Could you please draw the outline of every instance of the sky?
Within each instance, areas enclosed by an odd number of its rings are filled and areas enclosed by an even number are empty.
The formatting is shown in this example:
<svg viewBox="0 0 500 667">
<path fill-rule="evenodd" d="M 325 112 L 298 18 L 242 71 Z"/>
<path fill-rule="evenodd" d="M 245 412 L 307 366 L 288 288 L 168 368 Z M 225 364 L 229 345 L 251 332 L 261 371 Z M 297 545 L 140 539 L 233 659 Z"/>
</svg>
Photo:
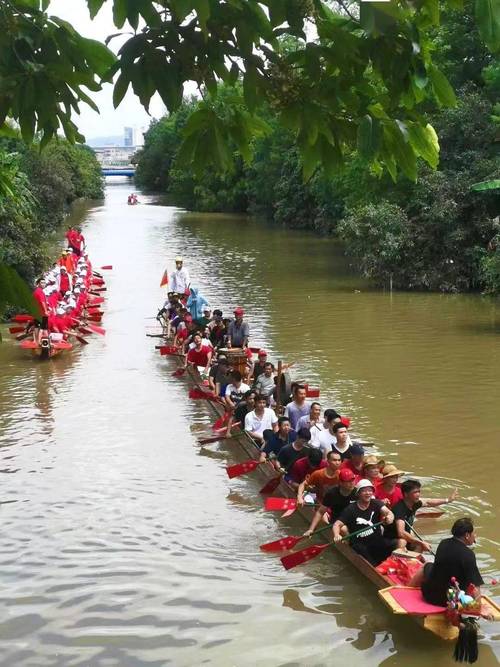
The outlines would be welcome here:
<svg viewBox="0 0 500 667">
<path fill-rule="evenodd" d="M 150 103 L 150 117 L 130 89 L 118 108 L 114 110 L 112 100 L 112 86 L 108 84 L 100 93 L 88 92 L 101 111 L 99 115 L 83 103 L 80 107 L 81 113 L 73 118 L 80 130 L 85 136 L 87 140 L 97 137 L 112 135 L 122 135 L 124 126 L 147 127 L 153 117 L 160 118 L 166 110 L 159 96 L 155 96 Z M 58 16 L 71 23 L 76 30 L 84 36 L 102 41 L 110 34 L 117 32 L 117 28 L 113 25 L 111 9 L 112 3 L 106 2 L 94 20 L 90 20 L 85 0 L 51 0 L 48 13 Z M 119 37 L 111 41 L 109 47 L 116 52 L 120 48 L 121 42 Z"/>
</svg>

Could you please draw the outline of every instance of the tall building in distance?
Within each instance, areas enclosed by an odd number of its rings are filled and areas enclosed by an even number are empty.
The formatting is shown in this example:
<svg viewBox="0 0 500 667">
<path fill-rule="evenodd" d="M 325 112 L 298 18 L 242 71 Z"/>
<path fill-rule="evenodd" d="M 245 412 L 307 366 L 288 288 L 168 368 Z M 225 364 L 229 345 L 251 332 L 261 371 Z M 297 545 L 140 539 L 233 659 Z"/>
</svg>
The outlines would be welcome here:
<svg viewBox="0 0 500 667">
<path fill-rule="evenodd" d="M 124 147 L 138 147 L 144 145 L 144 135 L 145 129 L 136 127 L 124 127 Z"/>
</svg>

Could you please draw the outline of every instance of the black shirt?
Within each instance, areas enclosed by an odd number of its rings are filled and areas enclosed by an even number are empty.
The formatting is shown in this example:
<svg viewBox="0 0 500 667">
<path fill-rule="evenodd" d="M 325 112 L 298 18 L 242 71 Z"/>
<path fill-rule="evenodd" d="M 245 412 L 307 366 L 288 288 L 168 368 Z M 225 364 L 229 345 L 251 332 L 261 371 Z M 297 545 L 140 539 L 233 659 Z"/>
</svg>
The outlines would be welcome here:
<svg viewBox="0 0 500 667">
<path fill-rule="evenodd" d="M 450 581 L 452 577 L 456 578 L 461 589 L 465 591 L 470 583 L 479 586 L 484 583 L 477 567 L 475 555 L 472 550 L 459 539 L 452 537 L 441 541 L 436 552 L 435 560 L 421 586 L 424 599 L 429 603 L 445 607 L 447 600 L 447 592 L 450 586 Z"/>
<path fill-rule="evenodd" d="M 281 438 L 279 432 L 275 432 L 267 439 L 266 444 L 263 449 L 263 452 L 269 457 L 277 457 L 282 448 L 293 443 L 296 439 L 297 435 L 294 430 L 290 430 L 287 437 L 286 441 Z"/>
<path fill-rule="evenodd" d="M 343 510 L 339 518 L 348 528 L 348 533 L 352 533 L 361 529 L 366 526 L 367 530 L 362 532 L 351 540 L 352 543 L 359 541 L 365 542 L 381 536 L 381 527 L 370 528 L 370 526 L 382 520 L 381 509 L 384 506 L 381 500 L 372 499 L 369 504 L 367 509 L 363 510 L 359 508 L 357 502 L 352 503 Z"/>
<path fill-rule="evenodd" d="M 278 455 L 278 460 L 282 468 L 288 471 L 298 459 L 302 458 L 307 455 L 308 451 L 308 447 L 303 447 L 300 451 L 294 448 L 293 444 L 288 444 L 281 448 Z"/>
<path fill-rule="evenodd" d="M 322 504 L 331 510 L 331 522 L 333 523 L 340 515 L 344 509 L 350 505 L 350 503 L 355 501 L 356 497 L 356 490 L 354 489 L 346 496 L 340 492 L 340 488 L 337 486 L 330 489 L 325 495 L 323 499 Z"/>
<path fill-rule="evenodd" d="M 248 407 L 245 400 L 244 402 L 239 403 L 236 407 L 234 411 L 234 415 L 233 417 L 234 423 L 240 422 L 241 427 L 243 430 L 246 415 L 251 411 Z"/>
<path fill-rule="evenodd" d="M 392 509 L 394 516 L 394 523 L 384 527 L 384 536 L 390 538 L 397 538 L 396 520 L 402 520 L 407 522 L 412 526 L 415 519 L 415 514 L 423 505 L 422 501 L 417 501 L 410 509 L 402 499 L 396 503 Z M 405 530 L 410 533 L 412 532 L 405 523 Z"/>
</svg>

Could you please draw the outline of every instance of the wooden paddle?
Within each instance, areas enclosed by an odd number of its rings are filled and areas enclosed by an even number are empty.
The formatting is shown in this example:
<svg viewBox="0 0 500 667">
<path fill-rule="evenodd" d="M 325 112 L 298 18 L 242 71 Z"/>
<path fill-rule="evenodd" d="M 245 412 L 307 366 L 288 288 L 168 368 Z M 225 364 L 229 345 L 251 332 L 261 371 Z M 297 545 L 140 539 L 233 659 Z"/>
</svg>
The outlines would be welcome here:
<svg viewBox="0 0 500 667">
<path fill-rule="evenodd" d="M 113 269 L 113 265 L 105 265 L 100 267 L 102 271 L 103 270 L 111 270 Z"/>
<path fill-rule="evenodd" d="M 293 549 L 297 543 L 303 540 L 308 539 L 327 530 L 332 529 L 332 524 L 329 524 L 311 533 L 311 536 L 291 536 L 279 539 L 275 541 L 264 544 L 259 547 L 262 551 L 269 552 L 279 552 Z"/>
<path fill-rule="evenodd" d="M 416 536 L 420 541 L 425 542 L 425 541 L 412 525 L 406 520 L 405 519 L 405 524 Z M 435 556 L 435 553 L 432 549 L 428 551 L 431 555 Z"/>
<path fill-rule="evenodd" d="M 316 557 L 327 548 L 335 544 L 335 542 L 331 542 L 323 545 L 314 545 L 297 552 L 285 556 L 280 559 L 285 569 L 288 570 L 293 568 Z M 348 540 L 366 531 L 371 528 L 375 528 L 383 524 L 385 522 L 381 521 L 369 526 L 365 526 L 362 528 L 341 538 L 341 542 Z"/>
<path fill-rule="evenodd" d="M 19 326 L 17 327 L 9 327 L 9 333 L 13 335 L 16 334 L 21 333 L 25 331 L 25 327 L 23 326 Z"/>
</svg>

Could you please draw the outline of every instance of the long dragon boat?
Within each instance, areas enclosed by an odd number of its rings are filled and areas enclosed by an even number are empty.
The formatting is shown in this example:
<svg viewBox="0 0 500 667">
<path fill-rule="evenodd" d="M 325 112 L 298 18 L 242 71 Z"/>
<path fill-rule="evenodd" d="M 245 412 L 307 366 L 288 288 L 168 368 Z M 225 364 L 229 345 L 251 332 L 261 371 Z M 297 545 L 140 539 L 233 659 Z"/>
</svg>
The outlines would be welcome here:
<svg viewBox="0 0 500 667">
<path fill-rule="evenodd" d="M 456 640 L 459 632 L 457 626 L 451 623 L 444 609 L 424 602 L 419 589 L 398 585 L 390 574 L 383 574 L 375 567 L 351 548 L 347 542 L 333 543 L 332 530 L 321 532 L 320 540 L 331 543 L 333 549 L 349 562 L 357 571 L 378 588 L 379 596 L 393 613 L 410 617 L 418 626 L 444 640 Z M 238 451 L 248 459 L 259 460 L 259 448 L 248 433 L 240 429 L 231 433 L 229 442 L 234 443 L 233 454 Z M 500 607 L 489 597 L 483 594 L 482 599 L 481 614 L 488 615 L 492 620 L 500 621 Z M 279 373 L 278 380 L 279 403 L 284 403 L 290 394 L 291 379 L 288 373 Z M 277 471 L 270 462 L 266 461 L 256 467 L 257 474 L 268 482 L 277 477 Z M 205 389 L 203 381 L 196 368 L 189 365 L 185 375 L 191 387 Z M 279 497 L 292 499 L 296 498 L 296 491 L 282 478 L 274 491 Z M 311 522 L 314 509 L 305 505 L 295 510 L 308 527 Z M 212 413 L 219 419 L 224 418 L 225 410 L 219 401 L 207 400 L 207 404 Z M 172 356 L 179 367 L 182 363 L 182 356 Z M 235 369 L 241 355 L 235 354 Z"/>
</svg>

